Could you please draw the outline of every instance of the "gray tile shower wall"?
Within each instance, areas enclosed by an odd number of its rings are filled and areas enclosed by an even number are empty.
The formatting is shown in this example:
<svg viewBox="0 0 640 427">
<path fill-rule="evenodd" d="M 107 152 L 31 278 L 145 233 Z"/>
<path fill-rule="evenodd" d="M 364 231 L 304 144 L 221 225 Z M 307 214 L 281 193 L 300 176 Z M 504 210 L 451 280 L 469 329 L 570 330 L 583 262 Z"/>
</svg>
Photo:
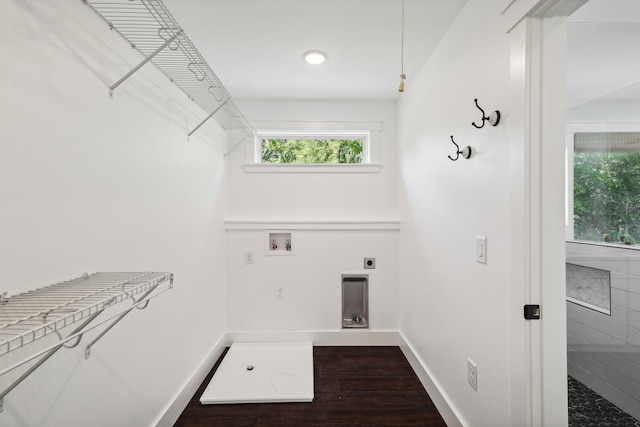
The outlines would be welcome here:
<svg viewBox="0 0 640 427">
<path fill-rule="evenodd" d="M 573 302 L 567 302 L 568 373 L 608 400 L 637 418 L 640 418 L 640 250 L 627 248 L 567 242 L 567 263 L 576 266 L 586 267 L 610 272 L 610 315 Z M 568 266 L 567 277 L 567 286 L 575 286 L 576 277 L 581 277 L 586 282 L 596 283 L 599 273 L 570 275 Z M 585 296 L 591 292 L 587 283 L 579 287 Z M 602 291 L 601 281 L 596 287 Z M 600 301 L 596 297 L 591 301 Z"/>
</svg>

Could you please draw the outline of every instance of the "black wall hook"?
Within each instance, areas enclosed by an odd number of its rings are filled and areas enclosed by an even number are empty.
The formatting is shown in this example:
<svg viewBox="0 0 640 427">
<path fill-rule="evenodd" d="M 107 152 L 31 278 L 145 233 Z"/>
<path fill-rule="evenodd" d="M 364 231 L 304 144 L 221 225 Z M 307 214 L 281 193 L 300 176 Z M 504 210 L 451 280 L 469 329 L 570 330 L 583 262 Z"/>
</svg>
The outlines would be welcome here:
<svg viewBox="0 0 640 427">
<path fill-rule="evenodd" d="M 457 161 L 462 153 L 462 158 L 468 159 L 471 157 L 472 151 L 471 147 L 469 146 L 464 147 L 461 151 L 459 146 L 454 140 L 452 135 L 451 138 L 452 143 L 456 146 L 456 156 L 454 159 L 453 157 L 449 155 L 448 158 L 453 161 Z"/>
<path fill-rule="evenodd" d="M 487 121 L 493 126 L 497 126 L 500 121 L 500 112 L 497 110 L 488 117 L 485 115 L 485 111 L 478 105 L 477 99 L 474 99 L 475 104 L 478 109 L 482 112 L 482 124 L 478 126 L 475 122 L 471 122 L 473 126 L 479 129 L 483 127 L 484 127 L 486 121 Z"/>
</svg>

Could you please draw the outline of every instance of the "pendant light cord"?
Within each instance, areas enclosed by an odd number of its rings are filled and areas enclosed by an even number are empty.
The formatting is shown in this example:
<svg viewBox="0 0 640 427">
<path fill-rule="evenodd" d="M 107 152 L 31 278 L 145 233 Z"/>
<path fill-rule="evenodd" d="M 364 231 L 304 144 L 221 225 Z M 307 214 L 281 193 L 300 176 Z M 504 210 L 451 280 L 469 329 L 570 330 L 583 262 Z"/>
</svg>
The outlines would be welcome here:
<svg viewBox="0 0 640 427">
<path fill-rule="evenodd" d="M 398 90 L 400 92 L 404 92 L 404 81 L 406 78 L 404 71 L 404 37 L 405 15 L 405 0 L 401 0 L 401 19 L 402 17 L 401 26 L 401 59 L 400 57 L 401 63 L 401 73 L 400 77 L 401 79 L 400 84 Z"/>
<path fill-rule="evenodd" d="M 404 38 L 405 10 L 405 1 L 401 0 L 402 14 L 401 38 L 401 74 L 404 75 L 404 67 L 403 69 L 404 63 Z"/>
</svg>

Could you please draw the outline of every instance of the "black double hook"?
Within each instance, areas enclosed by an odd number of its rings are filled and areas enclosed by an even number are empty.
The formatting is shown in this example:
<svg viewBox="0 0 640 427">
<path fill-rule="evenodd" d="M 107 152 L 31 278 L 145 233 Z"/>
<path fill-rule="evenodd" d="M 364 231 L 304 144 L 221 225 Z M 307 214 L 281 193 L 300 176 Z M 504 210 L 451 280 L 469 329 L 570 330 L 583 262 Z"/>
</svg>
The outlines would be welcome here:
<svg viewBox="0 0 640 427">
<path fill-rule="evenodd" d="M 479 129 L 484 127 L 486 121 L 490 121 L 488 122 L 493 126 L 497 126 L 500 121 L 500 112 L 496 109 L 494 113 L 495 114 L 495 118 L 489 117 L 486 116 L 485 112 L 478 104 L 478 100 L 474 99 L 475 104 L 478 109 L 482 112 L 482 124 L 478 126 L 475 122 L 471 122 L 473 126 Z"/>
<path fill-rule="evenodd" d="M 448 158 L 453 161 L 457 161 L 462 153 L 462 158 L 469 159 L 471 156 L 472 150 L 470 146 L 466 146 L 461 151 L 459 145 L 455 142 L 452 134 L 451 139 L 452 143 L 456 146 L 456 156 L 454 159 L 453 157 L 449 155 Z"/>
</svg>

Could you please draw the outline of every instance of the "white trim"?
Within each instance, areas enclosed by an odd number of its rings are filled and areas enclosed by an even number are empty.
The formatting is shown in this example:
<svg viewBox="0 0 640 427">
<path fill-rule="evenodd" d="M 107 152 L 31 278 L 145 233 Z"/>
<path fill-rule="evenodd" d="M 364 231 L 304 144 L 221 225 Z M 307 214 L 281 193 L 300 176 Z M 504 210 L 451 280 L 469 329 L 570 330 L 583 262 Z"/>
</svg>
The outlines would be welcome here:
<svg viewBox="0 0 640 427">
<path fill-rule="evenodd" d="M 346 173 L 378 173 L 382 168 L 380 161 L 380 133 L 383 129 L 383 122 L 319 121 L 266 121 L 264 122 L 253 122 L 256 131 L 252 145 L 245 147 L 245 164 L 243 168 L 245 172 L 258 173 L 266 172 L 287 173 Z M 279 164 L 264 164 L 260 163 L 261 149 L 261 140 L 260 136 L 265 134 L 298 135 L 323 135 L 366 136 L 363 146 L 362 163 L 358 164 L 342 164 L 336 165 L 328 164 L 314 165 L 289 164 L 285 165 Z"/>
<path fill-rule="evenodd" d="M 574 132 L 567 132 L 565 138 L 565 218 L 565 240 L 573 240 L 574 236 L 574 153 Z"/>
<path fill-rule="evenodd" d="M 583 245 L 588 245 L 596 247 L 624 250 L 633 250 L 638 251 L 640 250 L 640 246 L 636 245 L 629 245 L 618 243 L 613 243 L 601 242 L 578 240 L 570 239 L 566 239 L 566 243 L 578 244 Z"/>
<path fill-rule="evenodd" d="M 565 240 L 574 241 L 574 195 L 574 135 L 577 133 L 602 132 L 640 132 L 640 123 L 636 122 L 568 122 L 566 125 L 566 136 L 565 140 L 566 150 L 565 154 L 566 164 L 566 175 L 565 180 L 566 184 L 565 193 Z M 606 245 L 606 243 L 575 240 L 575 242 L 591 244 L 601 244 Z"/>
<path fill-rule="evenodd" d="M 337 230 L 391 230 L 398 231 L 400 228 L 400 221 L 395 220 L 385 221 L 297 221 L 293 220 L 287 221 L 271 221 L 249 220 L 228 220 L 224 222 L 226 231 L 239 230 Z"/>
<path fill-rule="evenodd" d="M 173 426 L 192 398 L 225 349 L 230 344 L 226 334 L 224 334 L 212 348 L 209 353 L 198 366 L 190 377 L 184 382 L 182 386 L 165 407 L 154 423 L 151 423 L 157 427 L 169 427 Z"/>
<path fill-rule="evenodd" d="M 505 0 L 506 4 L 501 14 L 506 17 L 506 32 L 509 33 L 521 23 L 526 17 L 535 17 L 546 18 L 562 16 L 567 16 L 574 12 L 589 0 Z"/>
<path fill-rule="evenodd" d="M 606 309 L 590 303 L 571 297 L 567 296 L 566 301 L 570 302 L 575 304 L 601 313 L 607 315 L 611 316 L 611 311 L 610 309 Z"/>
<path fill-rule="evenodd" d="M 537 2 L 524 19 L 510 30 L 513 36 L 511 57 L 512 81 L 511 129 L 510 160 L 512 220 L 511 246 L 517 257 L 512 260 L 512 280 L 523 285 L 513 292 L 512 304 L 541 304 L 542 318 L 536 321 L 512 320 L 512 342 L 523 342 L 523 355 L 519 345 L 513 347 L 512 383 L 515 391 L 522 381 L 526 388 L 526 396 L 519 391 L 512 401 L 511 414 L 516 414 L 526 410 L 526 426 L 566 426 L 568 421 L 567 410 L 566 328 L 564 218 L 565 199 L 562 183 L 564 179 L 564 144 L 566 105 L 564 97 L 566 81 L 566 17 L 551 15 L 570 13 L 586 0 L 546 0 Z M 519 418 L 513 417 L 514 424 L 524 424 Z M 523 365 L 526 372 L 517 372 Z M 524 397 L 525 407 L 520 403 Z"/>
<path fill-rule="evenodd" d="M 540 320 L 540 344 L 537 350 L 540 356 L 540 398 L 542 413 L 539 419 L 542 425 L 562 426 L 568 424 L 566 313 L 566 247 L 564 239 L 564 219 L 565 199 L 562 187 L 565 177 L 564 143 L 566 124 L 566 48 L 567 30 L 566 17 L 556 16 L 542 19 L 540 80 L 536 85 L 541 91 L 539 122 L 532 122 L 540 130 L 533 133 L 531 141 L 540 151 L 536 166 L 540 177 L 537 182 L 540 205 L 533 207 L 539 214 L 539 223 L 531 227 L 537 234 L 538 246 L 541 252 L 533 256 L 540 259 L 535 267 L 539 269 L 539 281 L 536 298 L 542 307 L 542 316 Z M 558 2 L 553 6 L 556 11 L 566 2 Z"/>
<path fill-rule="evenodd" d="M 578 122 L 575 121 L 567 123 L 567 132 L 573 133 L 586 132 L 640 132 L 640 123 L 636 122 Z"/>
<path fill-rule="evenodd" d="M 252 163 L 241 166 L 246 173 L 379 173 L 382 169 L 382 165 L 378 164 L 365 163 L 357 164 L 280 164 L 258 163 Z"/>
<path fill-rule="evenodd" d="M 383 128 L 383 122 L 363 122 L 341 121 L 257 121 L 252 121 L 254 128 L 260 131 L 302 131 L 300 132 L 309 131 L 375 131 L 380 132 Z"/>
<path fill-rule="evenodd" d="M 259 130 L 255 132 L 257 139 L 263 139 L 267 138 L 274 139 L 299 138 L 307 138 L 311 139 L 315 138 L 328 139 L 332 138 L 335 139 L 363 139 L 368 138 L 370 134 L 370 130 L 324 130 L 320 131 L 314 130 L 272 130 L 268 131 L 264 130 Z"/>
<path fill-rule="evenodd" d="M 505 0 L 505 7 L 501 14 L 501 15 L 505 17 L 505 29 L 507 33 L 510 33 L 527 17 L 540 1 L 538 0 Z"/>
<path fill-rule="evenodd" d="M 471 425 L 471 423 L 465 422 L 463 417 L 457 410 L 455 405 L 452 400 L 447 394 L 443 392 L 438 382 L 432 374 L 430 370 L 403 334 L 399 332 L 404 344 L 400 346 L 401 349 L 414 371 L 448 427 L 459 427 L 467 425 Z"/>
<path fill-rule="evenodd" d="M 532 100 L 529 94 L 536 92 L 530 88 L 530 66 L 534 63 L 531 42 L 533 29 L 524 21 L 511 31 L 511 73 L 512 97 L 509 110 L 510 114 L 509 175 L 511 216 L 510 245 L 512 253 L 510 278 L 512 282 L 518 285 L 512 291 L 511 304 L 515 307 L 530 303 L 532 278 L 530 263 L 531 253 L 535 251 L 530 240 L 531 205 L 535 205 L 530 199 L 530 158 L 528 136 L 530 110 L 536 110 L 535 106 L 529 106 Z M 532 426 L 533 413 L 540 410 L 531 397 L 539 391 L 539 384 L 534 384 L 532 356 L 539 324 L 525 323 L 520 314 L 516 318 L 515 311 L 511 320 L 512 366 L 511 372 L 512 398 L 511 407 L 512 425 Z"/>
<path fill-rule="evenodd" d="M 390 330 L 381 330 L 346 329 L 342 330 L 315 330 L 293 331 L 227 331 L 226 338 L 228 342 L 304 342 L 312 342 L 314 346 L 400 346 L 404 344 L 404 340 L 398 331 Z"/>
</svg>

